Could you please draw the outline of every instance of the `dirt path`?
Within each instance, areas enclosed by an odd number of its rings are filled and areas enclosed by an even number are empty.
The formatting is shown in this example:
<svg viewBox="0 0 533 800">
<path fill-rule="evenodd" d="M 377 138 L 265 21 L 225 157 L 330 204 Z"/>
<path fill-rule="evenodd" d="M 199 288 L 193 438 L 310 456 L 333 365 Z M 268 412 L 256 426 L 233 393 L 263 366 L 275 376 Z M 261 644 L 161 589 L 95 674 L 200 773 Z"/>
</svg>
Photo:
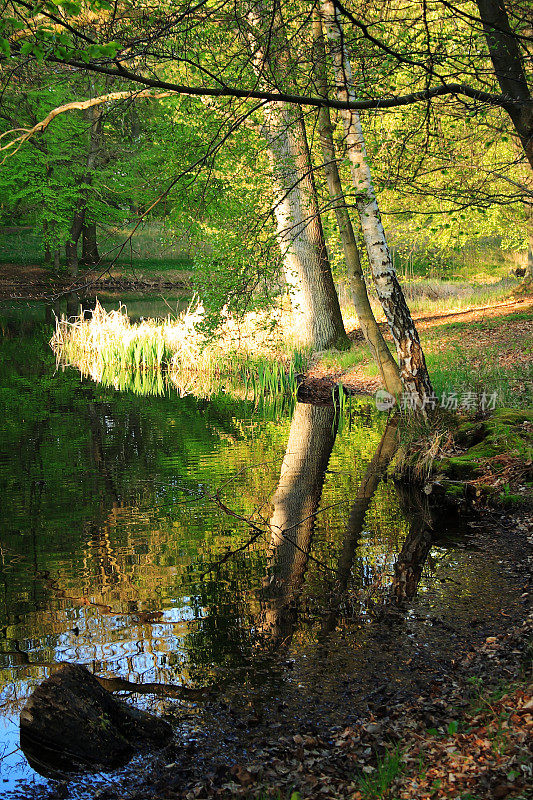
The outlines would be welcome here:
<svg viewBox="0 0 533 800">
<path fill-rule="evenodd" d="M 457 322 L 464 322 L 481 321 L 508 315 L 510 313 L 528 311 L 533 308 L 533 298 L 526 298 L 519 300 L 496 304 L 491 306 L 486 306 L 456 311 L 439 313 L 428 316 L 413 316 L 417 324 L 417 330 L 422 331 L 440 325 L 445 320 L 444 324 L 451 324 Z"/>
</svg>

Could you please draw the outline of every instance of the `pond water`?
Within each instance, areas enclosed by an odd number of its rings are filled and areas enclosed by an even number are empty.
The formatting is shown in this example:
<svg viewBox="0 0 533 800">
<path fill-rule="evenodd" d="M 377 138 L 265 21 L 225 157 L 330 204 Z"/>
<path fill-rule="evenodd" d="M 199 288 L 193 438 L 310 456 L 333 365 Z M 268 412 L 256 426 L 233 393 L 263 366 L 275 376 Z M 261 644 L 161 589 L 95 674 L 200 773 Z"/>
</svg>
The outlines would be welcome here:
<svg viewBox="0 0 533 800">
<path fill-rule="evenodd" d="M 44 781 L 28 766 L 18 742 L 18 715 L 28 695 L 62 660 L 80 663 L 101 676 L 190 687 L 205 686 L 269 660 L 298 654 L 353 620 L 364 625 L 385 602 L 425 594 L 460 616 L 472 603 L 493 603 L 500 592 L 496 565 L 484 563 L 469 582 L 456 579 L 474 564 L 456 536 L 429 533 L 416 503 L 399 495 L 393 485 L 379 480 L 378 458 L 386 459 L 395 435 L 368 399 L 354 400 L 340 419 L 336 409 L 289 402 L 257 406 L 222 393 L 209 401 L 174 395 L 144 397 L 115 391 L 82 379 L 74 369 L 58 372 L 48 343 L 52 330 L 35 314 L 24 317 L 4 309 L 0 347 L 0 498 L 1 510 L 0 585 L 0 796 L 16 789 L 18 781 Z M 435 564 L 447 562 L 451 583 L 434 582 Z"/>
</svg>

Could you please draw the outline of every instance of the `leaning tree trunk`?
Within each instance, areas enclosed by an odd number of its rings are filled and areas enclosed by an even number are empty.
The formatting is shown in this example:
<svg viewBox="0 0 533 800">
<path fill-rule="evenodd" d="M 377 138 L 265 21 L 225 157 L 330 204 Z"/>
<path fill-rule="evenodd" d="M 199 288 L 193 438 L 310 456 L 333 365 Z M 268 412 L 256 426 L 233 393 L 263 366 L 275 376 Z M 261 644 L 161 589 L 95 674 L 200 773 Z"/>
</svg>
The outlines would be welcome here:
<svg viewBox="0 0 533 800">
<path fill-rule="evenodd" d="M 349 347 L 327 253 L 303 115 L 300 108 L 281 103 L 270 103 L 265 106 L 265 123 L 261 132 L 267 142 L 272 178 L 277 236 L 292 304 L 295 313 L 300 341 L 319 350 L 334 346 L 343 349 Z M 282 63 L 289 63 L 289 53 L 284 24 L 279 7 L 272 17 L 260 2 L 248 15 L 248 42 L 253 52 L 252 60 L 258 76 L 265 72 L 275 72 L 277 64 L 271 64 L 269 51 L 263 47 L 264 41 L 276 41 L 276 60 Z"/>
<path fill-rule="evenodd" d="M 392 356 L 374 316 L 369 300 L 355 235 L 345 199 L 337 163 L 330 111 L 326 105 L 319 109 L 318 128 L 324 164 L 324 170 L 331 203 L 334 209 L 340 234 L 353 301 L 361 329 L 370 350 L 379 368 L 385 388 L 394 395 L 402 392 L 398 366 Z M 320 15 L 315 10 L 313 17 L 314 67 L 318 93 L 322 97 L 327 98 L 328 93 L 325 46 Z"/>
<path fill-rule="evenodd" d="M 397 278 L 381 219 L 366 152 L 364 137 L 358 111 L 341 108 L 340 113 L 343 119 L 346 150 L 350 163 L 354 186 L 358 195 L 356 202 L 360 218 L 363 236 L 376 289 L 394 339 L 400 363 L 400 375 L 405 392 L 409 393 L 418 407 L 425 408 L 425 399 L 432 396 L 433 392 L 418 334 Z M 355 100 L 351 66 L 344 44 L 344 35 L 332 0 L 322 0 L 322 13 L 329 42 L 334 68 L 337 98 L 343 102 Z"/>
</svg>

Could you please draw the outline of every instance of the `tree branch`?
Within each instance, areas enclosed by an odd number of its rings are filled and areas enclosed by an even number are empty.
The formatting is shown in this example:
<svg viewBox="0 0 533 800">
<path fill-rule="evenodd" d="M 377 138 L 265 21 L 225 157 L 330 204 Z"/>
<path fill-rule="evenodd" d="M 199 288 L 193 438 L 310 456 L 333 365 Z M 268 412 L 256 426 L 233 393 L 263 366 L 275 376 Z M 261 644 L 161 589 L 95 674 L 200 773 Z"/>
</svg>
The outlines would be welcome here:
<svg viewBox="0 0 533 800">
<path fill-rule="evenodd" d="M 308 106 L 355 110 L 386 109 L 409 105 L 436 97 L 450 95 L 463 95 L 487 104 L 506 108 L 521 105 L 520 101 L 476 89 L 466 84 L 455 83 L 445 84 L 404 95 L 363 100 L 343 101 L 312 96 L 280 92 L 272 92 L 224 86 L 217 88 L 183 85 L 148 77 L 134 73 L 117 63 L 116 69 L 99 64 L 82 62 L 73 59 L 63 60 L 49 55 L 48 61 L 115 78 L 124 79 L 149 87 L 166 90 L 181 95 L 207 97 L 233 97 L 243 99 L 254 99 Z"/>
<path fill-rule="evenodd" d="M 125 91 L 113 92 L 83 101 L 74 101 L 55 108 L 42 120 L 37 123 L 31 128 L 17 128 L 6 131 L 0 135 L 0 140 L 9 135 L 14 133 L 20 134 L 6 144 L 0 146 L 0 153 L 16 148 L 11 152 L 5 154 L 2 164 L 9 155 L 15 154 L 23 144 L 36 134 L 45 130 L 55 117 L 63 113 L 76 110 L 84 110 L 105 103 L 125 99 L 160 99 L 171 96 L 174 92 L 161 92 L 157 93 L 147 89 L 139 91 Z"/>
</svg>

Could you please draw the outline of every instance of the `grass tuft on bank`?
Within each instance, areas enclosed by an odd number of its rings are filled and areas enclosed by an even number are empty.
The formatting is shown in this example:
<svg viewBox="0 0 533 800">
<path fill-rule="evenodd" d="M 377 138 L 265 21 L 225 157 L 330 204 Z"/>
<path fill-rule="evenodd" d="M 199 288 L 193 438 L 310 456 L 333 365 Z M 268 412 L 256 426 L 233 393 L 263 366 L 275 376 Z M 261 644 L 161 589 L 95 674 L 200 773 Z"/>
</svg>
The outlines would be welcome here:
<svg viewBox="0 0 533 800">
<path fill-rule="evenodd" d="M 298 376 L 305 370 L 307 354 L 301 350 L 284 348 L 280 335 L 267 326 L 259 315 L 249 315 L 245 323 L 237 324 L 230 319 L 225 322 L 216 339 L 210 339 L 202 331 L 203 311 L 200 305 L 193 303 L 177 317 L 168 317 L 164 321 L 151 319 L 132 324 L 123 305 L 117 310 L 107 311 L 97 304 L 89 320 L 82 317 L 58 320 L 51 344 L 59 365 L 77 367 L 83 375 L 121 390 L 129 389 L 139 394 L 162 394 L 170 386 L 178 390 L 180 395 L 193 394 L 199 397 L 209 397 L 225 384 L 238 389 L 243 397 L 273 396 L 286 393 L 294 394 L 298 384 Z"/>
</svg>

